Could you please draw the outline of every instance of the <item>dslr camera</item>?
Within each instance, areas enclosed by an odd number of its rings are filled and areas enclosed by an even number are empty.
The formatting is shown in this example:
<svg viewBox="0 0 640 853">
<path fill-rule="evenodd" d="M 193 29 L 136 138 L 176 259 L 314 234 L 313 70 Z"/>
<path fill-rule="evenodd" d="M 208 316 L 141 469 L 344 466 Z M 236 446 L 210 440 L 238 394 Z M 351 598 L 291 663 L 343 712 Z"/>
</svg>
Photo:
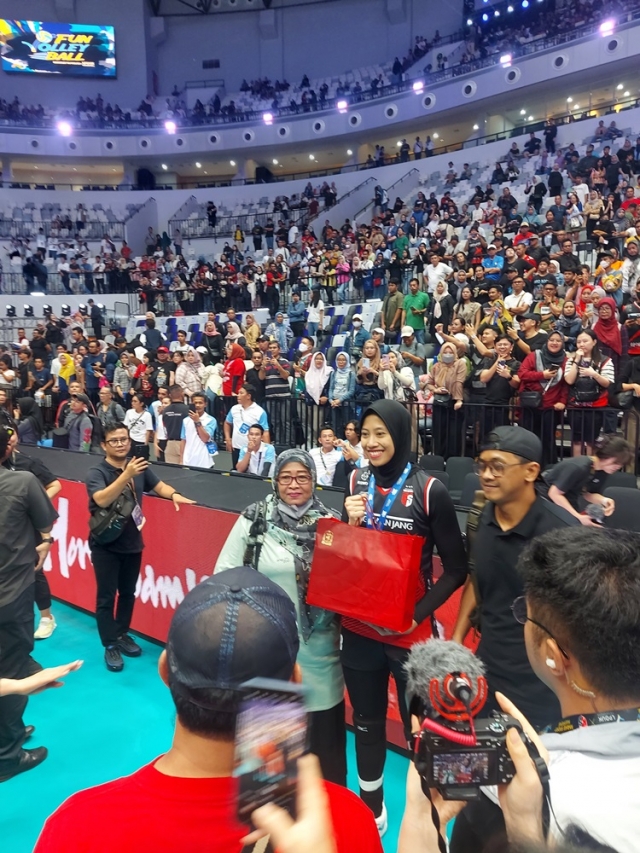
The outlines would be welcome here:
<svg viewBox="0 0 640 853">
<path fill-rule="evenodd" d="M 448 737 L 423 728 L 417 736 L 414 758 L 415 765 L 424 783 L 430 788 L 436 788 L 445 800 L 472 800 L 480 798 L 480 786 L 490 786 L 509 783 L 516 773 L 506 745 L 506 735 L 509 728 L 516 728 L 522 733 L 522 727 L 516 719 L 508 715 L 495 712 L 492 717 L 474 720 L 476 746 L 467 746 L 458 743 Z M 469 726 L 459 723 L 448 723 L 452 735 L 459 733 L 465 735 L 469 733 Z"/>
</svg>

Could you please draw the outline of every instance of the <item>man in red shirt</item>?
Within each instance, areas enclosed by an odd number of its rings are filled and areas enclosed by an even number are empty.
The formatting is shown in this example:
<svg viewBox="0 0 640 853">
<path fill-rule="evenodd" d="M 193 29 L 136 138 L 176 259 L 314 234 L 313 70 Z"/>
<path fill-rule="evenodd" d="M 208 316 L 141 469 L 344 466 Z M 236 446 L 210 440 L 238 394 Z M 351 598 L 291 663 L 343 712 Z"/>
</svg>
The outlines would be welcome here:
<svg viewBox="0 0 640 853">
<path fill-rule="evenodd" d="M 242 682 L 258 677 L 298 681 L 299 673 L 295 662 L 299 644 L 294 604 L 280 587 L 265 576 L 246 566 L 215 574 L 189 592 L 176 611 L 171 624 L 166 650 L 161 653 L 158 672 L 170 691 L 177 713 L 172 749 L 132 775 L 77 793 L 63 803 L 46 822 L 33 853 L 139 853 L 146 850 L 155 853 L 239 853 L 249 829 L 236 818 L 237 780 L 232 777 L 234 762 L 234 732 Z M 331 783 L 324 783 L 329 802 L 337 853 L 383 853 L 372 813 L 352 792 Z"/>
</svg>

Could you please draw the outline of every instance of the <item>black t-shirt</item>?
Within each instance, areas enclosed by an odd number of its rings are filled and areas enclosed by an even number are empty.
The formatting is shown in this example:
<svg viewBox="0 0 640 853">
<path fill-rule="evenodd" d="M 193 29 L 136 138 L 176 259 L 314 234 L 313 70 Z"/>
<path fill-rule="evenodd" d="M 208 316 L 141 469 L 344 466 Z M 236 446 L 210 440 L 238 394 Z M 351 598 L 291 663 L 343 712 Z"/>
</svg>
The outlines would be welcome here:
<svg viewBox="0 0 640 853">
<path fill-rule="evenodd" d="M 175 367 L 171 361 L 162 362 L 156 361 L 153 365 L 154 371 L 153 378 L 157 387 L 158 388 L 163 387 L 168 388 L 170 381 L 170 373 Z"/>
<path fill-rule="evenodd" d="M 485 400 L 488 405 L 508 405 L 511 399 L 515 393 L 515 389 L 511 387 L 508 380 L 501 376 L 496 372 L 493 376 L 486 384 Z M 510 371 L 512 375 L 517 375 L 520 364 L 514 357 L 503 360 Z M 481 371 L 491 368 L 499 356 L 494 356 L 485 357 L 481 365 Z"/>
<path fill-rule="evenodd" d="M 531 352 L 541 349 L 548 337 L 548 334 L 542 331 L 540 331 L 530 338 L 526 338 L 523 332 L 519 332 L 519 336 L 529 347 Z M 518 361 L 522 362 L 528 353 L 525 353 L 517 344 L 514 346 L 513 353 L 514 357 L 516 357 Z"/>
<path fill-rule="evenodd" d="M 167 440 L 181 440 L 182 425 L 184 420 L 189 414 L 189 409 L 187 405 L 183 403 L 172 403 L 165 408 L 162 414 L 164 427 L 166 432 Z"/>
<path fill-rule="evenodd" d="M 556 465 L 544 474 L 544 480 L 549 486 L 554 485 L 565 497 L 576 511 L 580 512 L 584 507 L 584 503 L 581 499 L 583 492 L 598 494 L 603 494 L 609 476 L 606 472 L 592 470 L 593 465 L 591 457 L 586 456 L 567 459 Z"/>
<path fill-rule="evenodd" d="M 104 460 L 88 471 L 86 479 L 86 486 L 89 497 L 89 510 L 91 514 L 97 510 L 98 506 L 93 499 L 94 494 L 112 484 L 122 473 L 122 469 L 116 468 Z M 90 537 L 90 546 L 103 548 L 118 553 L 140 553 L 144 547 L 142 536 L 135 523 L 133 517 L 129 517 L 121 535 L 112 544 L 95 546 Z M 142 507 L 143 493 L 152 491 L 161 481 L 151 469 L 147 468 L 144 472 L 133 479 L 132 484 L 138 505 Z"/>
<path fill-rule="evenodd" d="M 559 720 L 560 710 L 557 698 L 535 675 L 528 660 L 524 640 L 524 627 L 514 619 L 511 607 L 515 599 L 524 594 L 523 580 L 516 567 L 521 553 L 531 539 L 546 532 L 580 524 L 578 520 L 565 511 L 538 496 L 522 521 L 512 529 L 503 531 L 495 520 L 495 506 L 489 502 L 483 512 L 473 545 L 481 608 L 481 640 L 477 653 L 486 666 L 488 683 L 491 693 L 499 691 L 508 696 L 534 726 L 540 727 Z"/>
<path fill-rule="evenodd" d="M 45 490 L 57 478 L 39 458 L 28 456 L 19 452 L 14 452 L 2 465 L 9 470 L 20 471 L 28 471 L 34 474 Z"/>
</svg>

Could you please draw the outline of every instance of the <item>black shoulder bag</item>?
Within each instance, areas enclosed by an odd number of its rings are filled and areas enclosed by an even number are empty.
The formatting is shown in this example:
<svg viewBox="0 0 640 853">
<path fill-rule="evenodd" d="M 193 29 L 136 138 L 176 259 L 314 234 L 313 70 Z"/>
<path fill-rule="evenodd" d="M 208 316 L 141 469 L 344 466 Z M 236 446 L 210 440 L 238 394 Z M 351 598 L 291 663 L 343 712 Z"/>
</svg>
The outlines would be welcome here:
<svg viewBox="0 0 640 853">
<path fill-rule="evenodd" d="M 92 513 L 89 522 L 90 536 L 96 544 L 103 545 L 110 544 L 120 537 L 128 520 L 131 516 L 136 504 L 136 497 L 132 486 L 130 483 L 109 507 L 100 507 Z"/>
</svg>

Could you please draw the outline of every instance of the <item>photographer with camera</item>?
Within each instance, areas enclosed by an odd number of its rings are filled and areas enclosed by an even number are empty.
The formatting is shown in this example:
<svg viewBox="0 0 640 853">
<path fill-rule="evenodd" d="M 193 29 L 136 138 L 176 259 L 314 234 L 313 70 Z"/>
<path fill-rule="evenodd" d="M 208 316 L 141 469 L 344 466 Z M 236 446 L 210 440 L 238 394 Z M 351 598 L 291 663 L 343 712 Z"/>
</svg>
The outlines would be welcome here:
<svg viewBox="0 0 640 853">
<path fill-rule="evenodd" d="M 561 533 L 550 532 L 532 541 L 518 562 L 526 595 L 513 602 L 513 615 L 524 627 L 526 650 L 533 672 L 558 697 L 562 715 L 541 739 L 549 754 L 550 798 L 549 834 L 556 840 L 572 835 L 574 826 L 620 853 L 637 853 L 640 804 L 637 793 L 640 782 L 640 681 L 640 535 L 626 531 L 571 528 Z M 485 799 L 470 804 L 455 822 L 450 853 L 481 853 L 502 829 L 503 814 L 489 801 L 497 802 L 495 791 L 487 790 Z"/>
</svg>

